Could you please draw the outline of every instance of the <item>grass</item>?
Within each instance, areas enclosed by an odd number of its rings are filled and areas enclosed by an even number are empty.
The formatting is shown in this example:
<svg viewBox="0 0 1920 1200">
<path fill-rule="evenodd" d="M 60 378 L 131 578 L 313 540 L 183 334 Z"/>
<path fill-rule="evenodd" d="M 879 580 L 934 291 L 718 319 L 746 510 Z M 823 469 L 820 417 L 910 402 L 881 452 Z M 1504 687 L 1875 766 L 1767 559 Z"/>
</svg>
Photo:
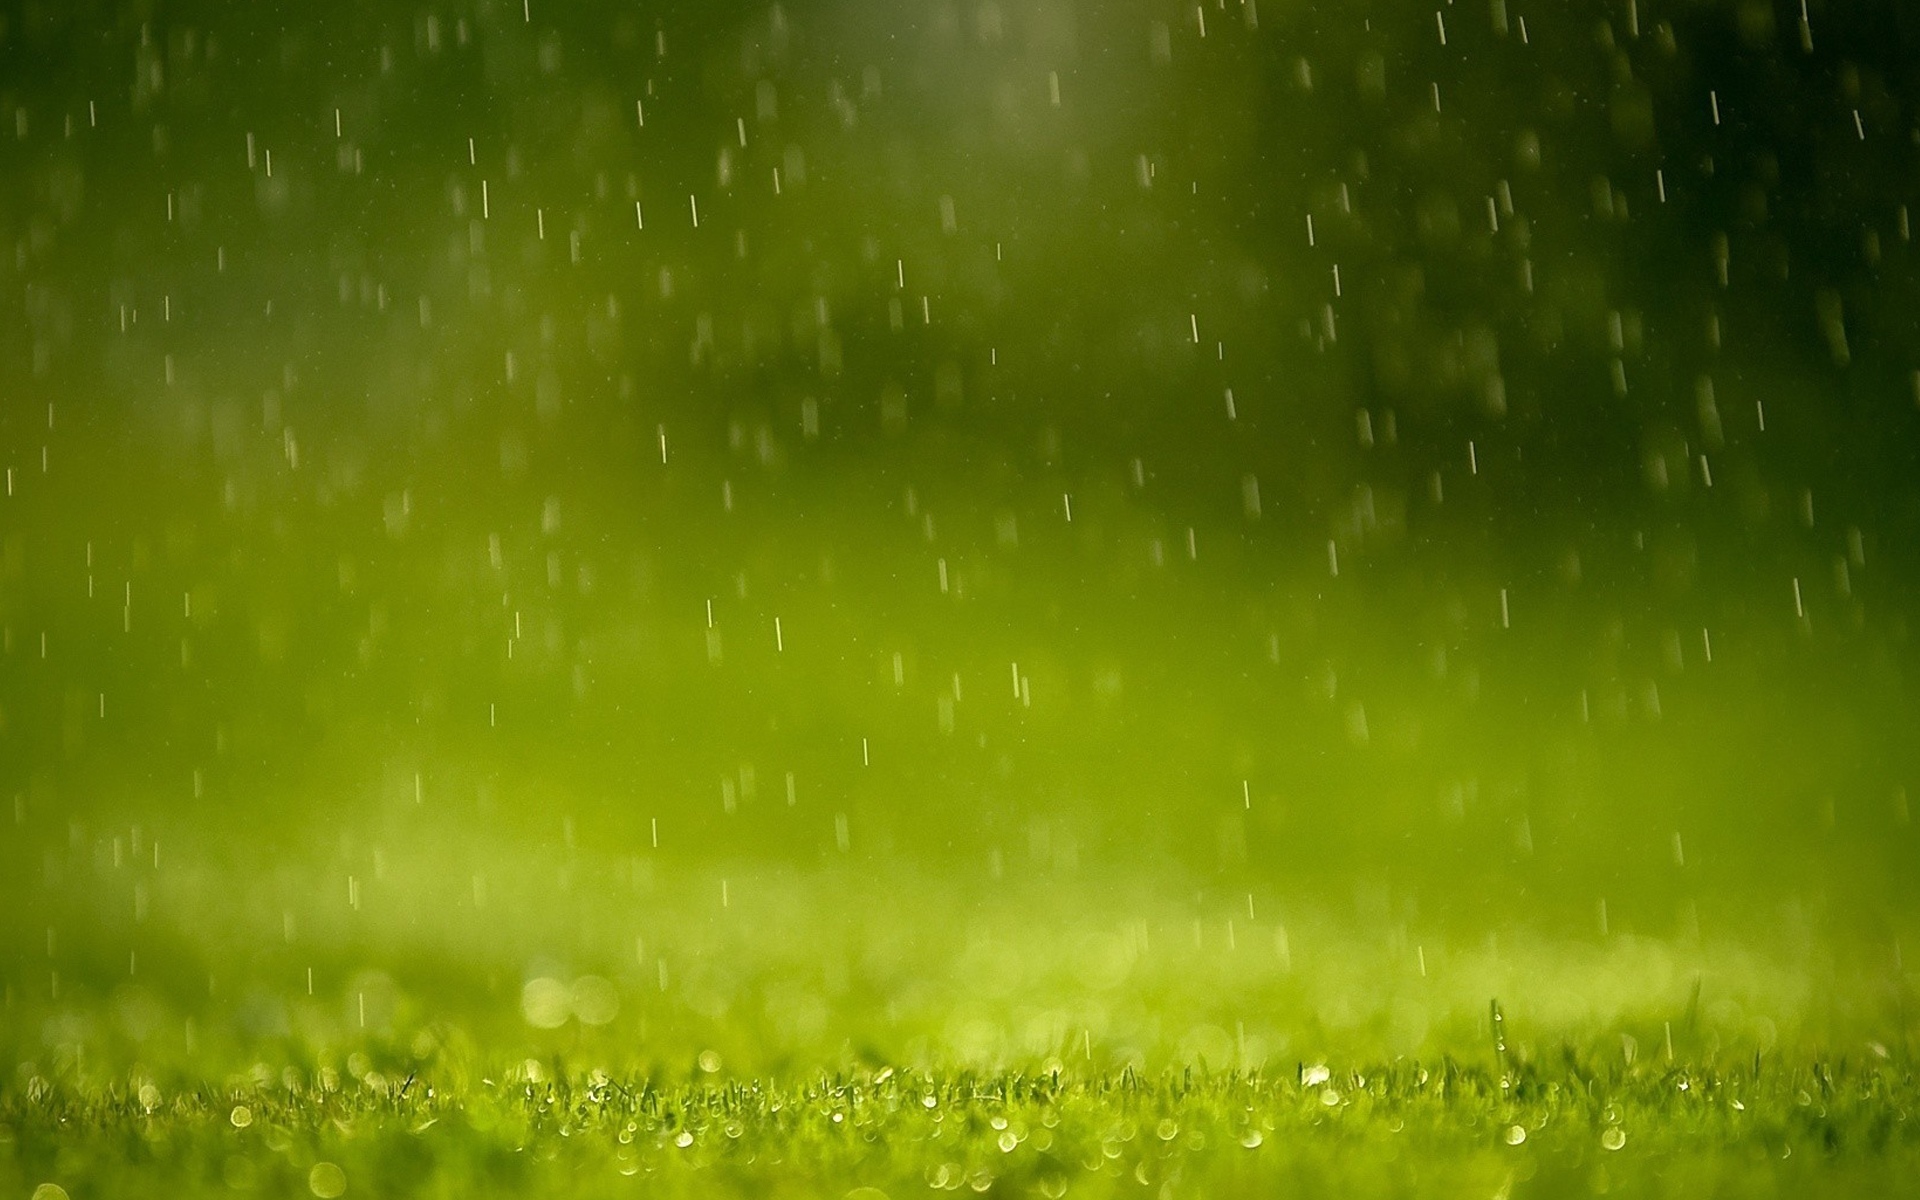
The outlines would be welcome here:
<svg viewBox="0 0 1920 1200">
<path fill-rule="evenodd" d="M 133 920 L 111 855 L 18 911 L 0 967 L 0 1197 L 235 1196 L 920 1196 L 943 1190 L 1006 1196 L 1555 1195 L 1897 1195 L 1920 1171 L 1909 975 L 1889 946 L 1837 919 L 1748 928 L 1712 915 L 1738 907 L 1715 898 L 1708 931 L 1634 932 L 1584 933 L 1516 917 L 1492 936 L 1467 912 L 1436 909 L 1383 925 L 1308 894 L 1216 894 L 1049 873 L 972 888 L 939 873 L 650 868 L 605 851 L 470 847 L 450 862 L 445 840 L 402 841 L 346 901 L 336 865 L 276 867 L 274 903 L 229 904 L 259 880 L 195 856 L 179 838 Z M 485 906 L 454 902 L 478 867 L 492 881 Z"/>
<path fill-rule="evenodd" d="M 932 1072 L 886 1067 L 780 1079 L 622 1075 L 531 1059 L 488 1073 L 451 1055 L 413 1063 L 356 1051 L 346 1067 L 257 1069 L 221 1081 L 165 1088 L 136 1072 L 108 1079 L 71 1071 L 13 1079 L 0 1092 L 0 1195 L 83 1197 L 125 1195 L 699 1196 L 752 1195 L 846 1196 L 858 1200 L 946 1191 L 1018 1196 L 1381 1194 L 1512 1196 L 1689 1194 L 1898 1195 L 1920 1177 L 1919 1089 L 1908 1061 L 1772 1057 L 1626 1062 L 1616 1046 L 1558 1047 L 1538 1061 L 1463 1062 L 1451 1057 L 1265 1071 Z"/>
<path fill-rule="evenodd" d="M 20 950 L 0 1035 L 0 1194 L 51 1200 L 158 1193 L 176 1196 L 921 1196 L 944 1190 L 1006 1196 L 1557 1195 L 1896 1195 L 1920 1170 L 1912 1044 L 1902 972 L 1848 971 L 1833 934 L 1759 950 L 1750 939 L 1575 938 L 1508 931 L 1498 942 L 1415 925 L 1402 945 L 1305 905 L 1287 905 L 1286 937 L 1267 919 L 1234 927 L 1163 897 L 1019 890 L 1000 907 L 957 903 L 957 891 L 903 886 L 887 894 L 947 896 L 942 922 L 900 905 L 845 906 L 845 878 L 737 879 L 730 906 L 701 918 L 713 888 L 675 873 L 640 890 L 630 908 L 594 888 L 605 929 L 560 905 L 527 863 L 527 893 L 475 914 L 471 930 L 444 908 L 431 926 L 361 924 L 323 937 L 317 914 L 299 913 L 293 942 L 264 937 L 241 922 L 182 921 L 136 977 L 108 978 L 117 950 L 62 945 L 58 993 Z M 626 931 L 644 920 L 644 961 Z"/>
</svg>

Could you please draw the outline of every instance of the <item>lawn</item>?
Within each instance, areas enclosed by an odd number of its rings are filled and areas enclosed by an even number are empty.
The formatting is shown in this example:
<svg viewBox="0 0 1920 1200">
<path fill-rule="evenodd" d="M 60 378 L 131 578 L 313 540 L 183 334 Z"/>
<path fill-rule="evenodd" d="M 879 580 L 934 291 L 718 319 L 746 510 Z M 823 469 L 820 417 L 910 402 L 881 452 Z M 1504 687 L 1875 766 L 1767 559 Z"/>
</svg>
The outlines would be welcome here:
<svg viewBox="0 0 1920 1200">
<path fill-rule="evenodd" d="M 920 1195 L 940 1189 L 998 1195 L 1895 1195 L 1920 1166 L 1908 978 L 1838 926 L 1803 939 L 1554 931 L 1510 921 L 1482 932 L 1456 914 L 1384 929 L 1311 900 L 1263 895 L 1231 906 L 1201 893 L 1088 885 L 1087 866 L 981 883 L 843 866 L 796 872 L 708 872 L 638 870 L 630 857 L 561 847 L 501 862 L 484 907 L 448 905 L 420 923 L 449 871 L 421 869 L 452 837 L 389 860 L 389 880 L 345 889 L 302 888 L 282 869 L 276 885 L 315 904 L 266 914 L 276 938 L 236 916 L 143 931 L 143 944 L 168 948 L 146 964 L 66 947 L 59 981 L 11 977 L 5 1051 L 15 1067 L 0 1082 L 0 1194 L 78 1198 L 162 1191 L 175 1196 Z M 887 898 L 938 895 L 941 922 Z M 185 888 L 155 895 L 154 912 L 181 911 Z"/>
<path fill-rule="evenodd" d="M 1037 1072 L 926 1072 L 888 1067 L 788 1078 L 634 1076 L 529 1059 L 489 1074 L 451 1057 L 354 1052 L 346 1069 L 259 1068 L 221 1082 L 168 1088 L 133 1075 L 109 1082 L 29 1076 L 0 1099 L 0 1186 L 41 1199 L 164 1192 L 171 1195 L 654 1196 L 915 1196 L 943 1190 L 1007 1196 L 1472 1195 L 1699 1195 L 1892 1196 L 1906 1194 L 1920 1166 L 1911 1062 L 1793 1056 L 1623 1062 L 1617 1046 L 1554 1046 L 1536 1061 L 1400 1060 L 1255 1071 L 1097 1072 L 1080 1067 Z"/>
</svg>

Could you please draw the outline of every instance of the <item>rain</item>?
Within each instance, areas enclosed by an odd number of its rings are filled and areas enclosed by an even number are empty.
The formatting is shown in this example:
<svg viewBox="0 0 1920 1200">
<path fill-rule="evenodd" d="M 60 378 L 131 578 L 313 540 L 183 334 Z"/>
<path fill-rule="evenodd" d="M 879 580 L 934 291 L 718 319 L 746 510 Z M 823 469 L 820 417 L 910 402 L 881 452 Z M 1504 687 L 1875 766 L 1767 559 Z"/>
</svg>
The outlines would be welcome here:
<svg viewBox="0 0 1920 1200">
<path fill-rule="evenodd" d="M 164 1185 L 179 1194 L 767 1194 L 1213 1195 L 1310 1177 L 1356 1193 L 1584 1194 L 1653 1186 L 1668 1158 L 1698 1159 L 1702 1189 L 1770 1184 L 1836 1196 L 1892 1187 L 1920 1154 L 1910 1133 L 1920 895 L 1915 621 L 1920 615 L 1920 9 L 1833 0 L 927 0 L 697 6 L 490 0 L 306 10 L 0 4 L 0 1194 L 58 1200 Z"/>
</svg>

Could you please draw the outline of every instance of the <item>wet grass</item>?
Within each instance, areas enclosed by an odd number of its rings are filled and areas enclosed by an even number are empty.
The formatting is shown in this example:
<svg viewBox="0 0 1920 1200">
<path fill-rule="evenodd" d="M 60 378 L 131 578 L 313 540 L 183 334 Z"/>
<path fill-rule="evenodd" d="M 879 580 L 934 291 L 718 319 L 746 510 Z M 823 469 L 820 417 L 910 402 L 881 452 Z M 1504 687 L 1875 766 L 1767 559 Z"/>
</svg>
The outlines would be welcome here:
<svg viewBox="0 0 1920 1200">
<path fill-rule="evenodd" d="M 451 1053 L 420 1061 L 358 1050 L 340 1067 L 260 1067 L 220 1080 L 162 1087 L 144 1067 L 107 1077 L 70 1069 L 20 1075 L 0 1088 L 0 1194 L 56 1199 L 114 1195 L 715 1196 L 900 1196 L 942 1191 L 1018 1196 L 1359 1194 L 1534 1195 L 1897 1195 L 1920 1174 L 1919 1092 L 1911 1062 L 1870 1053 L 1864 1058 L 1770 1055 L 1626 1062 L 1618 1043 L 1556 1047 L 1532 1061 L 1397 1060 L 1362 1064 L 1299 1064 L 1275 1071 L 955 1072 L 869 1066 L 812 1076 L 737 1078 L 699 1068 L 685 1075 L 618 1074 L 561 1061 L 525 1060 L 490 1071 Z"/>
<path fill-rule="evenodd" d="M 998 881 L 986 898 L 939 874 L 641 871 L 619 856 L 448 849 L 435 840 L 394 854 L 348 905 L 328 869 L 308 880 L 283 867 L 284 905 L 225 905 L 253 877 L 198 864 L 182 849 L 154 879 L 145 920 L 127 923 L 96 872 L 18 912 L 0 966 L 0 1198 L 394 1196 L 914 1196 L 946 1191 L 1007 1196 L 1560 1195 L 1895 1195 L 1920 1172 L 1910 974 L 1883 942 L 1834 919 L 1789 936 L 1722 923 L 1710 936 L 1565 932 L 1515 919 L 1496 931 L 1447 910 L 1385 927 L 1279 891 L 1254 897 L 1061 880 Z M 471 861 L 497 880 L 485 906 L 461 907 L 442 894 L 472 878 Z M 892 902 L 901 895 L 944 900 L 937 909 Z"/>
</svg>

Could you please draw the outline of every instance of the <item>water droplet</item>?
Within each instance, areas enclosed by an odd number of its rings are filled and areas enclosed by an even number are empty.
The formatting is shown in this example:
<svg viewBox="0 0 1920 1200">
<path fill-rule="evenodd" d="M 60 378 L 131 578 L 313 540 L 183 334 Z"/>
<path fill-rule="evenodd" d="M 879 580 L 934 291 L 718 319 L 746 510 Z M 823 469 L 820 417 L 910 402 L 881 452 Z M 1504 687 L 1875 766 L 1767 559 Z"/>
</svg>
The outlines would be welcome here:
<svg viewBox="0 0 1920 1200">
<path fill-rule="evenodd" d="M 331 1200 L 342 1195 L 347 1190 L 347 1181 L 344 1171 L 336 1164 L 326 1161 L 314 1163 L 308 1174 L 308 1185 L 312 1194 L 322 1200 Z"/>
<path fill-rule="evenodd" d="M 528 1023 L 538 1028 L 551 1029 L 564 1025 L 572 1015 L 571 990 L 557 979 L 542 976 L 528 981 L 523 987 L 521 1003 L 523 1014 Z"/>
</svg>

